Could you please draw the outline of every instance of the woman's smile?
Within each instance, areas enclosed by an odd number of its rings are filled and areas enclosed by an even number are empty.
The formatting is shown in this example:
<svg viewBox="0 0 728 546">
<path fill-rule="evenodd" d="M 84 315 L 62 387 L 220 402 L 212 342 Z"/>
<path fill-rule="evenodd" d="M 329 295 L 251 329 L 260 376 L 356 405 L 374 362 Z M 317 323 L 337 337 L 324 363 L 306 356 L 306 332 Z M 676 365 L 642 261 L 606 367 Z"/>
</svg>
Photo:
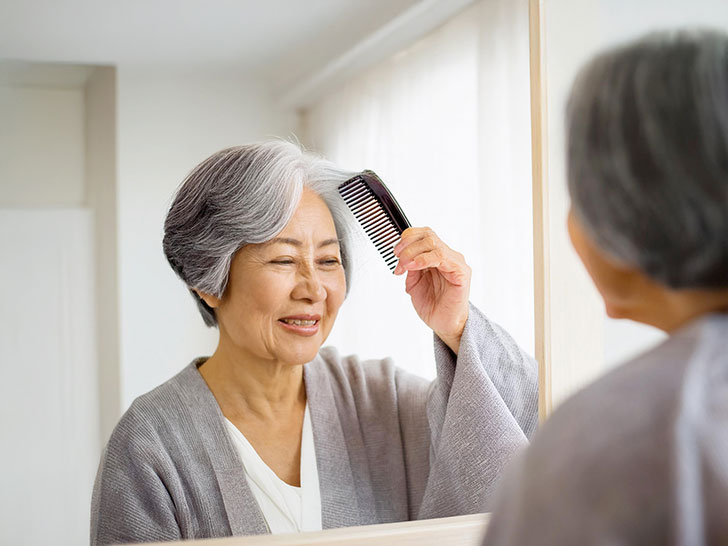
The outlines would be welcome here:
<svg viewBox="0 0 728 546">
<path fill-rule="evenodd" d="M 317 334 L 319 330 L 319 326 L 321 318 L 320 315 L 314 315 L 302 314 L 300 315 L 293 315 L 281 318 L 277 322 L 287 331 L 299 335 L 308 337 Z"/>
</svg>

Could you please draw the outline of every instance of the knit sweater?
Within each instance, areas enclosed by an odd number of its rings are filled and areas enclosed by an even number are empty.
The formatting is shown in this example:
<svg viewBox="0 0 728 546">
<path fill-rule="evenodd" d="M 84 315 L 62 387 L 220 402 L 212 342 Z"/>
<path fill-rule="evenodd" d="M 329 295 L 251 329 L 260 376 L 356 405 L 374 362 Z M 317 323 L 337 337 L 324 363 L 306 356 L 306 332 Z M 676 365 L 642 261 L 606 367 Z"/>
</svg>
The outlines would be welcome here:
<svg viewBox="0 0 728 546">
<path fill-rule="evenodd" d="M 537 425 L 537 366 L 503 330 L 471 306 L 457 357 L 442 341 L 435 337 L 437 379 L 431 383 L 396 368 L 389 359 L 362 362 L 354 356 L 341 357 L 335 349 L 325 348 L 304 369 L 304 382 L 312 423 L 320 486 L 323 529 L 448 516 L 486 511 L 504 465 L 525 443 Z M 205 359 L 197 359 L 164 384 L 135 400 L 115 429 L 103 453 L 93 493 L 91 516 L 91 545 L 261 534 L 267 533 L 265 521 L 246 480 L 243 466 L 226 430 L 221 410 L 197 368 Z"/>
</svg>

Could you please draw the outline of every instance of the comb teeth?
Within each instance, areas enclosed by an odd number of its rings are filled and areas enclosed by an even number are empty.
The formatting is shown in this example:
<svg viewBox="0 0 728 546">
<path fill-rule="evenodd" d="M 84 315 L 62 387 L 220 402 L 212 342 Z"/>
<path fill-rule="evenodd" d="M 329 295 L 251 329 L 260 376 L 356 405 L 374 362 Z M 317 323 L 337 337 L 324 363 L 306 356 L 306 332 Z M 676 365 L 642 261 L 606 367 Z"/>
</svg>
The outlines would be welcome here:
<svg viewBox="0 0 728 546">
<path fill-rule="evenodd" d="M 383 258 L 391 272 L 395 269 L 398 259 L 393 253 L 394 244 L 399 240 L 401 233 L 396 226 L 385 209 L 364 180 L 360 178 L 354 180 L 339 187 L 339 193 Z"/>
</svg>

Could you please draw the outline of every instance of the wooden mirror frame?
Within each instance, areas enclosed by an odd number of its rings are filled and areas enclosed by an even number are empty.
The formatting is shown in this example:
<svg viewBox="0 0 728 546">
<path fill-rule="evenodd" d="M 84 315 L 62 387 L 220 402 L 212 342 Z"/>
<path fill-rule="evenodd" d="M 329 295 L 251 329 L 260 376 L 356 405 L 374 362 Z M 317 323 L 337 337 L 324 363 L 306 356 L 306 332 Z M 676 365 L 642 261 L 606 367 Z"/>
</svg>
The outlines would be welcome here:
<svg viewBox="0 0 728 546">
<path fill-rule="evenodd" d="M 547 103 L 545 69 L 545 33 L 543 16 L 544 0 L 529 0 L 530 92 L 532 156 L 533 239 L 534 259 L 534 283 L 535 355 L 539 365 L 539 419 L 542 423 L 552 411 L 551 382 L 550 310 L 549 226 L 549 213 L 547 183 L 548 166 L 547 159 Z"/>
</svg>

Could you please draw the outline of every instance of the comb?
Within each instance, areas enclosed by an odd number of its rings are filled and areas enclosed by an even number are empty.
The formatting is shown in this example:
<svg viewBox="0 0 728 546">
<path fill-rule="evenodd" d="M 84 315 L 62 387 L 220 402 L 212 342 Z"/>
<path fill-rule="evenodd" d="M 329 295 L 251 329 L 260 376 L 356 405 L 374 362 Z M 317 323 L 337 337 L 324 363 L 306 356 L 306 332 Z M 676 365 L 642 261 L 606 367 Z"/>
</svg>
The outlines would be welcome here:
<svg viewBox="0 0 728 546">
<path fill-rule="evenodd" d="M 372 171 L 366 170 L 338 186 L 339 193 L 378 251 L 391 271 L 395 269 L 398 259 L 394 254 L 393 248 L 404 230 L 411 226 L 409 222 L 394 197 L 379 177 Z"/>
</svg>

